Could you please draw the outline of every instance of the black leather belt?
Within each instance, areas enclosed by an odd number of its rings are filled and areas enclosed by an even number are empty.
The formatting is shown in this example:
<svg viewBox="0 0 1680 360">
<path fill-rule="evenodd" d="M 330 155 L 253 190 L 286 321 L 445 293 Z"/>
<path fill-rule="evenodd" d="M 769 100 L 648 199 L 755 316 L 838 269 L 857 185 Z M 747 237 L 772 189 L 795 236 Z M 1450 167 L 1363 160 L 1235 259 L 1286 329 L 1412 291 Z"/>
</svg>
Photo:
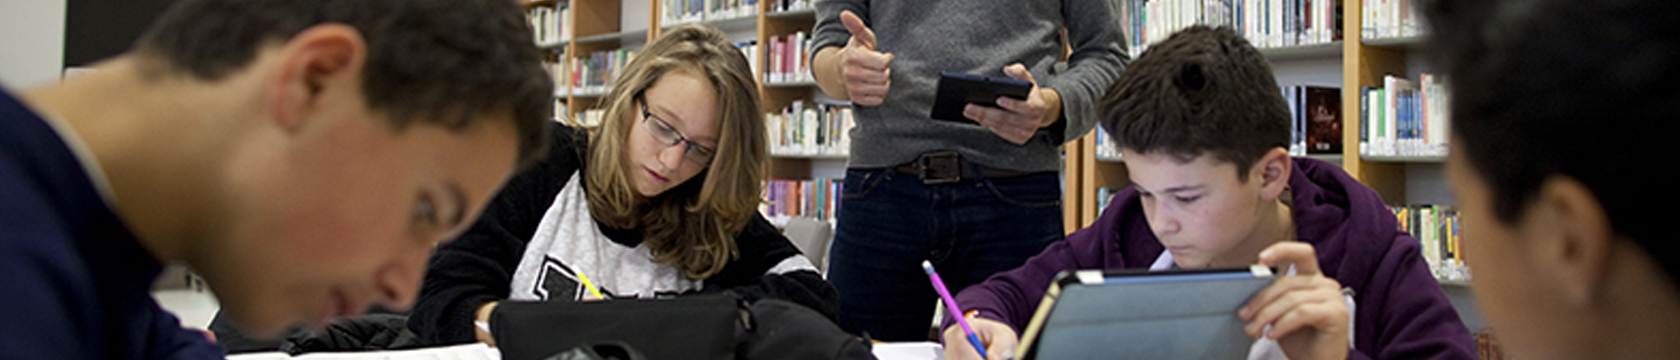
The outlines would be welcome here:
<svg viewBox="0 0 1680 360">
<path fill-rule="evenodd" d="M 966 179 L 983 178 L 1008 178 L 1034 174 L 1030 172 L 996 169 L 964 161 L 958 153 L 950 151 L 923 153 L 914 161 L 892 168 L 897 172 L 915 175 L 925 184 L 942 184 L 958 182 Z"/>
</svg>

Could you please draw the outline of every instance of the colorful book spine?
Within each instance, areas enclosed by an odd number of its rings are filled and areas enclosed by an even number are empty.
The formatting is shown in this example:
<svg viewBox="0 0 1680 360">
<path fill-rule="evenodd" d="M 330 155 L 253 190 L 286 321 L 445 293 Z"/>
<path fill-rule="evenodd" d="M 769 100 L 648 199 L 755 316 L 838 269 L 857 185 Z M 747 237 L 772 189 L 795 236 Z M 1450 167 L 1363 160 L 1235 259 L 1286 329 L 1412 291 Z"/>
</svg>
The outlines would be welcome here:
<svg viewBox="0 0 1680 360">
<path fill-rule="evenodd" d="M 1382 87 L 1365 88 L 1362 94 L 1363 104 L 1360 110 L 1360 126 L 1362 130 L 1360 155 L 1369 156 L 1439 157 L 1445 156 L 1449 145 L 1451 123 L 1447 90 L 1442 78 L 1424 72 L 1418 81 L 1392 76 L 1385 76 Z"/>
<path fill-rule="evenodd" d="M 1437 279 L 1456 281 L 1470 281 L 1470 273 L 1462 258 L 1462 240 L 1459 230 L 1460 223 L 1458 211 L 1452 207 L 1437 205 L 1392 205 L 1388 207 L 1396 217 L 1400 230 L 1412 235 L 1421 244 L 1420 251 L 1431 272 Z"/>
<path fill-rule="evenodd" d="M 527 10 L 528 21 L 532 30 L 535 43 L 544 47 L 556 46 L 561 42 L 570 40 L 571 36 L 569 23 L 571 19 L 571 10 L 568 2 L 560 2 L 551 6 L 541 6 L 533 7 Z"/>
<path fill-rule="evenodd" d="M 765 201 L 760 205 L 760 211 L 768 218 L 791 217 L 809 217 L 826 220 L 834 220 L 840 205 L 840 200 L 843 189 L 843 179 L 826 178 L 804 179 L 785 179 L 775 178 L 766 182 L 764 192 Z"/>
<path fill-rule="evenodd" d="M 1409 37 L 1422 35 L 1420 18 L 1417 12 L 1416 0 L 1360 0 L 1362 7 L 1361 35 L 1363 39 L 1372 39 Z"/>
<path fill-rule="evenodd" d="M 816 104 L 807 106 L 803 100 L 797 100 L 779 113 L 769 113 L 765 115 L 767 131 L 770 135 L 769 141 L 772 154 L 778 156 L 803 156 L 822 155 L 841 156 L 849 154 L 849 133 L 855 122 L 851 107 L 831 104 Z"/>
<path fill-rule="evenodd" d="M 1321 44 L 1341 40 L 1341 22 L 1340 9 L 1344 0 L 1121 0 L 1117 5 L 1123 28 L 1128 35 L 1128 47 L 1134 58 L 1152 44 L 1165 39 L 1179 30 L 1194 25 L 1227 26 L 1237 31 L 1257 47 L 1266 48 Z"/>
</svg>

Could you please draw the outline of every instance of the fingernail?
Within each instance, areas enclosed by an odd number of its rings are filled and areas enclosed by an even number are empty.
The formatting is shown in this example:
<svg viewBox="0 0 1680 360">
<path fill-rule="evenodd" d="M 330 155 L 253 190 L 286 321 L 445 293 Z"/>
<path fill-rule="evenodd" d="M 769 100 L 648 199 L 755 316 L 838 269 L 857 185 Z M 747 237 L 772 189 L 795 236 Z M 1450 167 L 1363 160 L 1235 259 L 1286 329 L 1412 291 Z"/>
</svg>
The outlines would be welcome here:
<svg viewBox="0 0 1680 360">
<path fill-rule="evenodd" d="M 1250 316 L 1251 311 L 1249 307 L 1244 307 L 1239 310 L 1239 317 L 1245 318 L 1245 319 Z"/>
</svg>

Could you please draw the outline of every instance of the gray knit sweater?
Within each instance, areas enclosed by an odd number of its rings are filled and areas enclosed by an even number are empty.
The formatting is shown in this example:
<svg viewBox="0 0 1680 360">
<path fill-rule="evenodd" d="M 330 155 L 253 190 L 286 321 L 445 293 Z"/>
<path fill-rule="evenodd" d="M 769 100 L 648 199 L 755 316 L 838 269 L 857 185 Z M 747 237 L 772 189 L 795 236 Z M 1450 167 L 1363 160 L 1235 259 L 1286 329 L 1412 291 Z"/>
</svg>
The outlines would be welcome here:
<svg viewBox="0 0 1680 360">
<path fill-rule="evenodd" d="M 885 167 L 905 163 L 927 151 L 954 150 L 973 162 L 992 167 L 1023 171 L 1055 171 L 1061 168 L 1058 146 L 1090 131 L 1097 122 L 1097 105 L 1108 86 L 1117 80 L 1129 59 L 1126 55 L 1123 32 L 1109 0 L 818 0 L 813 52 L 826 47 L 843 47 L 851 36 L 838 17 L 843 10 L 851 10 L 863 19 L 877 35 L 877 51 L 892 53 L 890 90 L 881 106 L 860 106 L 855 109 L 857 127 L 851 130 L 851 154 L 848 167 Z M 1041 87 L 1056 89 L 1061 96 L 1063 120 L 1051 127 L 1041 129 L 1024 145 L 1014 145 L 978 125 L 934 120 L 929 117 L 940 71 L 948 71 L 1005 78 L 1003 67 L 1018 62 L 1026 66 Z M 1065 67 L 1056 65 L 1064 52 L 1058 29 L 1066 28 L 1073 51 Z"/>
</svg>

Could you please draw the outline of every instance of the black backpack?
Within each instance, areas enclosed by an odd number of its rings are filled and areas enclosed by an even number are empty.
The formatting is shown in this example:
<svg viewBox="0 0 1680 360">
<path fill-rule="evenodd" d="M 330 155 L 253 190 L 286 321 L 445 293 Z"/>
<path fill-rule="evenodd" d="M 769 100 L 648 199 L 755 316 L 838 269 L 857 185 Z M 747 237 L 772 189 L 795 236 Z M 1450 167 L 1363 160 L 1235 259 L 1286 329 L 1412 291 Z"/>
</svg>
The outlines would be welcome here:
<svg viewBox="0 0 1680 360">
<path fill-rule="evenodd" d="M 873 359 L 868 340 L 851 335 L 814 310 L 784 300 L 764 299 L 748 304 L 730 293 L 685 296 L 663 299 L 627 299 L 586 302 L 502 302 L 491 314 L 491 331 L 505 360 L 543 360 L 560 355 L 578 356 L 576 350 L 623 347 L 632 359 L 660 360 L 671 359 Z"/>
</svg>

